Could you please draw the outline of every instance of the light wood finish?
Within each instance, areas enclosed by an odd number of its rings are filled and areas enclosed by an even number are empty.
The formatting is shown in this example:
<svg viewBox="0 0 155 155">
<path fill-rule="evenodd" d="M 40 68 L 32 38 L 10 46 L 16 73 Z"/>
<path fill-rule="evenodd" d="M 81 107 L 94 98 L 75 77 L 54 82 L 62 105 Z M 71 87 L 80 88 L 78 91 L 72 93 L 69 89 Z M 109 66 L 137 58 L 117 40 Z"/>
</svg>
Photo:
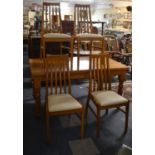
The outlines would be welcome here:
<svg viewBox="0 0 155 155">
<path fill-rule="evenodd" d="M 89 46 L 89 54 L 92 54 L 93 52 L 93 42 L 100 42 L 101 44 L 101 48 L 97 49 L 101 52 L 99 53 L 103 53 L 104 51 L 104 38 L 99 34 L 93 34 L 93 29 L 92 25 L 91 12 L 90 5 L 85 5 L 75 4 L 74 9 L 74 37 L 75 41 L 77 44 L 77 56 L 79 57 L 81 53 L 82 56 L 82 53 L 81 48 L 83 44 L 85 44 Z"/>
<path fill-rule="evenodd" d="M 87 101 L 86 110 L 87 112 L 88 108 L 89 108 L 96 117 L 97 121 L 95 122 L 97 123 L 96 130 L 96 136 L 98 137 L 100 134 L 100 111 L 103 110 L 107 110 L 111 108 L 115 108 L 124 107 L 124 105 L 126 109 L 125 114 L 126 119 L 125 120 L 125 129 L 124 133 L 126 133 L 127 132 L 128 124 L 129 103 L 129 101 L 125 98 L 115 92 L 111 91 L 111 77 L 109 63 L 109 54 L 105 53 L 101 55 L 91 55 L 90 58 L 90 62 L 89 81 L 89 93 Z M 94 110 L 90 105 L 89 102 L 91 100 L 92 100 L 97 110 L 97 114 Z"/>
<path fill-rule="evenodd" d="M 33 85 L 33 96 L 35 100 L 35 115 L 38 119 L 40 116 L 40 92 L 41 82 L 44 81 L 45 81 L 45 74 L 43 66 L 43 60 L 38 58 L 34 58 L 36 59 L 29 59 L 29 61 L 31 73 Z M 79 60 L 79 65 L 77 68 L 78 59 L 77 57 L 73 57 L 73 67 L 69 69 L 70 71 L 70 78 L 75 80 L 82 79 L 89 79 L 89 57 L 80 57 Z M 110 59 L 109 60 L 109 69 L 110 67 L 111 76 L 113 76 L 118 75 L 119 81 L 118 93 L 121 94 L 122 94 L 123 83 L 125 79 L 125 74 L 128 70 L 128 67 L 114 60 Z M 71 61 L 69 58 L 69 62 L 71 63 Z"/>
<path fill-rule="evenodd" d="M 43 2 L 42 18 L 42 31 L 43 35 L 45 33 L 55 32 L 53 33 L 58 33 L 62 31 L 61 22 L 61 18 L 60 5 L 59 3 L 55 3 Z"/>
<path fill-rule="evenodd" d="M 57 115 L 68 115 L 72 114 L 79 113 L 81 117 L 81 127 L 80 131 L 81 131 L 80 137 L 83 138 L 84 132 L 84 109 L 83 105 L 78 102 L 71 94 L 71 82 L 70 78 L 69 65 L 68 56 L 62 55 L 58 55 L 60 56 L 50 56 L 46 58 L 46 82 L 45 101 L 45 112 L 46 118 L 45 116 L 46 122 L 46 130 L 47 142 L 51 142 L 50 141 L 49 117 Z"/>
<path fill-rule="evenodd" d="M 92 33 L 92 25 L 90 5 L 87 5 L 75 4 L 74 9 L 74 14 L 75 28 L 76 28 L 75 33 Z"/>
<path fill-rule="evenodd" d="M 65 47 L 62 45 L 62 43 L 67 42 L 70 44 L 68 48 L 66 49 L 69 49 L 71 58 L 73 57 L 73 37 L 72 37 L 69 35 L 62 33 L 61 15 L 60 3 L 57 3 L 43 2 L 42 19 L 41 39 L 40 56 L 43 58 L 47 57 L 46 56 L 46 43 L 53 42 L 60 42 L 61 54 L 63 54 L 61 49 Z"/>
</svg>

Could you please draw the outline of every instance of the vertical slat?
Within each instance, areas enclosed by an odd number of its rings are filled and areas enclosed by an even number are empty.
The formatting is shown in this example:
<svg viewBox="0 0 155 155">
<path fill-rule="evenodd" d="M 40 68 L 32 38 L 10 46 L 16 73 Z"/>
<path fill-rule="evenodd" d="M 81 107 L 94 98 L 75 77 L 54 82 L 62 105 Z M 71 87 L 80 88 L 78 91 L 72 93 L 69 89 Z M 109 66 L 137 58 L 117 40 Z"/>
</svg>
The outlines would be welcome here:
<svg viewBox="0 0 155 155">
<path fill-rule="evenodd" d="M 93 41 L 91 39 L 90 44 L 90 55 L 92 55 L 92 51 L 93 47 L 92 48 L 93 44 Z"/>
<path fill-rule="evenodd" d="M 106 75 L 107 71 L 107 66 L 106 68 L 107 63 L 106 65 L 106 60 L 104 56 L 103 57 L 103 63 L 104 67 L 103 65 L 104 69 L 104 75 L 105 79 L 104 77 L 105 88 L 107 91 L 107 73 Z"/>
<path fill-rule="evenodd" d="M 52 26 L 51 19 L 51 13 L 50 15 L 51 11 L 51 7 L 49 5 L 48 9 L 49 7 L 49 19 L 50 29 L 50 31 Z"/>
<path fill-rule="evenodd" d="M 54 6 L 52 4 L 51 8 L 52 8 L 51 14 L 52 22 L 52 31 L 53 33 L 55 27 L 54 24 L 55 26 L 54 19 Z"/>
<path fill-rule="evenodd" d="M 103 77 L 103 70 L 102 59 L 100 59 L 100 79 L 101 87 L 100 87 L 102 91 L 103 89 L 103 83 L 104 85 Z"/>
<path fill-rule="evenodd" d="M 55 11 L 54 9 L 55 15 L 56 19 L 55 17 L 56 21 L 55 25 L 56 33 L 58 31 L 59 25 L 58 27 L 59 23 L 57 15 L 57 6 L 55 6 Z M 61 47 L 60 49 L 62 49 Z"/>
<path fill-rule="evenodd" d="M 101 50 L 102 50 L 101 52 L 103 55 L 104 51 L 104 47 L 105 45 L 104 44 L 105 42 L 103 38 L 102 40 L 101 43 L 102 41 L 102 46 Z"/>
<path fill-rule="evenodd" d="M 62 28 L 61 19 L 61 14 L 60 3 L 58 7 L 59 13 L 59 20 L 60 24 L 59 22 L 60 29 L 60 32 L 62 32 Z"/>
<path fill-rule="evenodd" d="M 84 33 L 86 33 L 86 17 L 84 15 L 83 21 Z M 85 12 L 86 11 L 86 7 L 84 5 L 83 7 L 83 11 Z"/>
<path fill-rule="evenodd" d="M 95 91 L 95 78 L 96 80 L 95 73 L 95 57 L 93 57 L 93 80 L 94 78 L 93 83 L 93 91 Z"/>
<path fill-rule="evenodd" d="M 77 11 L 76 6 L 74 6 L 74 35 L 75 35 L 77 30 L 76 29 L 76 23 L 77 25 L 76 21 L 77 23 L 77 17 L 76 19 L 77 13 L 76 9 Z"/>
<path fill-rule="evenodd" d="M 81 13 L 80 13 L 82 9 L 80 8 L 79 7 L 80 12 L 79 10 L 80 15 L 79 16 L 80 28 L 80 33 L 82 33 L 82 20 Z"/>
<path fill-rule="evenodd" d="M 81 33 L 83 33 L 84 22 L 83 19 L 84 21 L 84 16 L 81 16 Z M 83 13 L 83 7 L 82 5 L 81 10 Z"/>
<path fill-rule="evenodd" d="M 64 91 L 66 94 L 66 76 L 65 71 L 65 67 L 63 67 L 63 71 L 64 69 L 63 74 L 64 78 L 63 76 L 64 82 Z"/>
<path fill-rule="evenodd" d="M 88 15 L 89 17 L 88 13 L 89 7 L 86 7 L 87 17 L 87 33 L 89 33 L 89 18 Z"/>
<path fill-rule="evenodd" d="M 63 64 L 60 64 L 59 77 L 59 81 L 60 89 L 60 93 L 62 93 L 62 76 L 61 78 L 63 68 Z"/>
<path fill-rule="evenodd" d="M 91 14 L 90 5 L 89 7 L 89 17 L 90 21 L 89 19 L 90 23 L 90 34 L 92 31 L 92 25 Z"/>
<path fill-rule="evenodd" d="M 81 31 L 81 29 L 80 26 L 81 28 L 80 21 L 80 11 L 78 6 L 76 10 L 77 10 L 77 21 L 78 29 L 78 33 L 82 32 Z"/>
<path fill-rule="evenodd" d="M 46 32 L 48 29 L 48 19 L 47 18 L 48 8 L 46 4 L 46 10 L 45 8 L 46 12 L 45 13 L 46 20 L 45 24 L 46 22 Z"/>
<path fill-rule="evenodd" d="M 108 80 L 108 84 L 109 88 L 107 89 L 111 90 L 111 77 L 109 67 L 109 54 L 107 57 L 107 73 L 108 77 L 107 75 Z"/>
<path fill-rule="evenodd" d="M 92 72 L 92 55 L 90 55 L 89 60 L 89 69 L 90 67 L 89 76 L 89 94 L 93 93 L 92 92 L 92 79 L 93 81 Z"/>
<path fill-rule="evenodd" d="M 53 94 L 53 65 L 51 63 L 49 70 L 51 72 L 50 77 L 51 75 L 50 79 L 51 78 L 50 84 L 51 86 L 50 93 Z"/>
<path fill-rule="evenodd" d="M 64 65 L 62 68 L 62 86 L 64 93 L 66 93 L 65 86 L 65 78 L 64 80 L 65 74 L 64 76 L 65 72 Z"/>
<path fill-rule="evenodd" d="M 54 78 L 55 86 L 55 94 L 57 94 L 57 88 L 58 90 L 57 81 L 57 69 L 56 65 L 54 65 L 55 71 L 55 80 Z"/>
<path fill-rule="evenodd" d="M 67 70 L 67 74 L 68 80 L 67 78 L 68 82 L 68 91 L 71 95 L 71 82 L 70 78 L 69 65 L 69 61 L 67 57 L 66 66 Z"/>
<path fill-rule="evenodd" d="M 49 74 L 47 73 L 49 73 L 47 69 L 46 70 L 46 88 L 45 99 L 45 103 L 47 103 L 48 95 L 48 83 L 49 79 L 48 76 Z M 47 68 L 49 67 L 47 66 L 46 66 Z"/>
<path fill-rule="evenodd" d="M 98 62 L 98 57 L 96 57 L 96 76 L 97 86 L 97 90 L 99 90 L 99 82 L 100 84 L 99 75 L 99 71 L 98 66 L 99 60 Z"/>
<path fill-rule="evenodd" d="M 73 67 L 73 52 L 74 48 L 73 50 L 74 46 L 73 48 L 74 40 L 74 38 L 72 36 L 70 43 L 70 51 L 71 63 L 71 71 Z"/>
</svg>

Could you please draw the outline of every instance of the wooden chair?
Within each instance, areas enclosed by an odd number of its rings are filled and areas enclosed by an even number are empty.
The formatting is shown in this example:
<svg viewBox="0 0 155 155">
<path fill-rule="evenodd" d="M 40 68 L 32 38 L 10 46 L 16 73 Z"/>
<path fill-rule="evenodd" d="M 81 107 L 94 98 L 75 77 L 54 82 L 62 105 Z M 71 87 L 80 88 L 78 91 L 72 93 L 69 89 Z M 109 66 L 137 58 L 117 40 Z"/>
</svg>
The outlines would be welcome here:
<svg viewBox="0 0 155 155">
<path fill-rule="evenodd" d="M 129 103 L 129 101 L 125 98 L 119 95 L 115 92 L 111 91 L 111 79 L 109 67 L 109 54 L 105 53 L 101 55 L 91 55 L 90 58 L 90 70 L 89 89 L 89 93 L 87 101 L 86 110 L 86 114 L 87 116 L 88 106 L 90 109 L 96 117 L 97 121 L 96 134 L 96 136 L 99 136 L 100 132 L 100 111 L 105 109 L 107 114 L 109 108 L 117 108 L 125 113 L 125 129 L 124 133 L 128 132 L 127 131 L 128 125 Z M 96 113 L 94 110 L 89 104 L 90 98 L 93 102 L 93 103 L 96 107 Z M 122 107 L 125 106 L 125 111 L 120 108 L 121 107 Z"/>
<path fill-rule="evenodd" d="M 89 55 L 90 54 L 94 53 L 93 48 L 93 42 L 101 42 L 102 49 L 101 47 L 97 53 L 103 53 L 104 51 L 104 40 L 102 36 L 103 35 L 93 33 L 93 29 L 91 16 L 91 12 L 90 5 L 85 5 L 75 4 L 74 9 L 74 38 L 76 43 L 77 41 L 77 52 L 78 58 L 81 55 L 85 55 L 85 53 Z M 85 44 L 89 46 L 88 51 L 86 52 L 81 50 L 81 48 L 83 44 Z"/>
<path fill-rule="evenodd" d="M 60 54 L 64 54 L 62 52 L 62 48 L 66 47 L 61 45 L 63 44 L 62 43 L 66 42 L 70 44 L 70 47 L 68 48 L 70 52 L 71 58 L 73 57 L 73 39 L 70 35 L 62 33 L 61 15 L 60 3 L 57 3 L 43 2 L 42 19 L 41 39 L 41 45 L 40 54 L 42 58 L 46 57 L 46 43 L 51 42 L 60 42 L 61 47 Z"/>
<path fill-rule="evenodd" d="M 45 103 L 45 110 L 46 130 L 47 142 L 50 142 L 50 137 L 49 118 L 50 116 L 61 115 L 68 115 L 78 113 L 80 113 L 81 121 L 81 126 L 80 133 L 81 131 L 80 137 L 83 138 L 84 134 L 84 109 L 82 105 L 71 95 L 71 84 L 69 68 L 69 63 L 68 56 L 64 55 L 54 55 L 46 58 L 46 84 Z"/>
</svg>

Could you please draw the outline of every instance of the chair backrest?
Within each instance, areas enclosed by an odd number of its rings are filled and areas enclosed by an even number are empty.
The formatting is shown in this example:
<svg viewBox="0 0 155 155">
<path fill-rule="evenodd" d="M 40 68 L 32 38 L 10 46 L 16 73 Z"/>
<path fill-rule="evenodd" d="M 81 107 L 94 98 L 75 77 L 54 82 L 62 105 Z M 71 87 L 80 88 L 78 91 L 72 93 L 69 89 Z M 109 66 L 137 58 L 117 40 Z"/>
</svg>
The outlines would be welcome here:
<svg viewBox="0 0 155 155">
<path fill-rule="evenodd" d="M 69 64 L 68 56 L 66 55 L 53 55 L 46 58 L 46 70 L 45 68 L 46 74 L 46 96 L 47 98 L 48 94 L 62 94 L 71 93 L 71 83 L 70 79 Z"/>
<path fill-rule="evenodd" d="M 92 91 L 103 90 L 110 90 L 111 88 L 111 77 L 109 67 L 109 54 L 107 53 L 103 53 L 105 54 L 90 55 L 90 70 L 89 89 L 89 93 L 94 92 Z"/>
<path fill-rule="evenodd" d="M 75 4 L 74 9 L 74 34 L 81 33 L 92 33 L 92 27 L 91 12 L 90 5 L 79 4 Z"/>
<path fill-rule="evenodd" d="M 106 48 L 108 48 L 105 50 L 112 51 L 119 51 L 120 50 L 119 47 L 119 42 L 115 36 L 111 35 L 104 35 L 104 39 L 106 44 Z"/>
<path fill-rule="evenodd" d="M 60 3 L 53 3 L 47 2 L 43 2 L 42 18 L 42 34 L 47 33 L 53 32 L 54 33 L 60 32 L 62 31 L 61 22 L 61 16 Z"/>
</svg>

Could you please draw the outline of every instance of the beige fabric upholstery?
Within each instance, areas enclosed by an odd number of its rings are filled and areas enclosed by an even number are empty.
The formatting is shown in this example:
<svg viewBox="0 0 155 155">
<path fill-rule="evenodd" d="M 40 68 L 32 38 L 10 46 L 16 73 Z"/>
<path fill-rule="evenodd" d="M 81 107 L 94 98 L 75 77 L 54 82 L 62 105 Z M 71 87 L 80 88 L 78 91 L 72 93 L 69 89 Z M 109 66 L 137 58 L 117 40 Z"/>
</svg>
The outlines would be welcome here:
<svg viewBox="0 0 155 155">
<path fill-rule="evenodd" d="M 107 106 L 111 105 L 120 104 L 128 103 L 128 100 L 125 98 L 119 95 L 115 92 L 111 91 L 95 91 L 97 92 L 93 92 L 92 95 L 96 103 L 102 106 Z"/>
<path fill-rule="evenodd" d="M 79 33 L 81 34 L 77 34 L 76 36 L 82 38 L 103 38 L 103 36 L 99 34 L 95 34 L 85 33 Z"/>
<path fill-rule="evenodd" d="M 71 38 L 71 36 L 66 34 L 60 33 L 48 33 L 44 34 L 44 37 L 47 38 Z"/>
<path fill-rule="evenodd" d="M 48 98 L 48 106 L 49 112 L 55 112 L 62 111 L 71 110 L 78 109 L 82 108 L 82 105 L 69 94 L 59 94 L 55 95 L 49 95 Z"/>
</svg>

